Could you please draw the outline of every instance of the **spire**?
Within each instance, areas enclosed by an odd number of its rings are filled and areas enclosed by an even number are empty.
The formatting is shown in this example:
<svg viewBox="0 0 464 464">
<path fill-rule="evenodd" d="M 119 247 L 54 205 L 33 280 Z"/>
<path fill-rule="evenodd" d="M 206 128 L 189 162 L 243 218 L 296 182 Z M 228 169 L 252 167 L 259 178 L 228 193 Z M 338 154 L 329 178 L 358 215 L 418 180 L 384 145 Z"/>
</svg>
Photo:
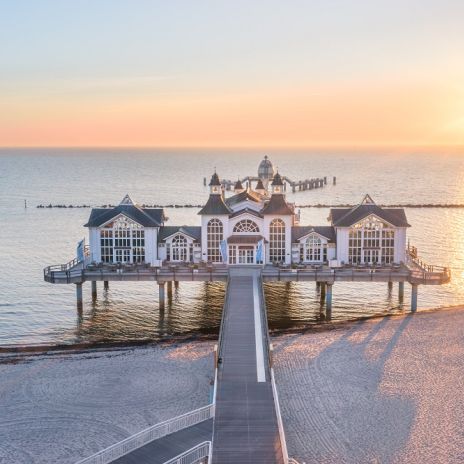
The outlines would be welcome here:
<svg viewBox="0 0 464 464">
<path fill-rule="evenodd" d="M 260 179 L 259 179 L 256 185 L 255 190 L 259 193 L 263 195 L 265 194 L 267 190 L 266 189 L 263 184 L 262 180 Z"/>
<path fill-rule="evenodd" d="M 284 185 L 281 177 L 279 173 L 277 172 L 274 177 L 271 184 L 272 186 L 272 194 L 283 194 L 283 185 Z"/>
<path fill-rule="evenodd" d="M 221 183 L 218 175 L 215 171 L 211 178 L 209 185 L 210 187 L 210 194 L 222 194 Z"/>
<path fill-rule="evenodd" d="M 235 184 L 234 188 L 235 192 L 241 191 L 244 190 L 243 186 L 240 179 L 238 178 L 237 182 Z"/>
<path fill-rule="evenodd" d="M 132 200 L 128 193 L 126 194 L 120 203 L 120 205 L 130 205 L 134 206 L 135 204 Z"/>
</svg>

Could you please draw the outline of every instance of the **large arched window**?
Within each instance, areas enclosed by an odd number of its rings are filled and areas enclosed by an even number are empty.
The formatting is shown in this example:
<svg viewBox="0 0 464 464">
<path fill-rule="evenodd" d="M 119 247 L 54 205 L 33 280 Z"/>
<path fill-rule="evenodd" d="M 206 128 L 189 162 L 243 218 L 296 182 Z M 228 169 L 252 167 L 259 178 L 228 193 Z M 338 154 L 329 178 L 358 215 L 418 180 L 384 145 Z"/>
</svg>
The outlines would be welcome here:
<svg viewBox="0 0 464 464">
<path fill-rule="evenodd" d="M 270 233 L 269 254 L 269 258 L 271 262 L 285 262 L 285 222 L 281 219 L 273 219 L 270 224 Z"/>
<path fill-rule="evenodd" d="M 171 243 L 172 261 L 187 261 L 188 245 L 187 240 L 183 235 L 178 234 L 173 238 Z"/>
<path fill-rule="evenodd" d="M 129 263 L 134 262 L 143 262 L 145 259 L 145 239 L 143 226 L 135 222 L 124 216 L 120 216 L 100 230 L 101 261 L 110 263 L 115 262 Z"/>
<path fill-rule="evenodd" d="M 220 249 L 220 244 L 223 239 L 223 225 L 221 221 L 217 218 L 213 218 L 208 222 L 207 227 L 207 252 L 208 260 L 214 262 L 221 262 L 222 260 Z"/>
<path fill-rule="evenodd" d="M 247 219 L 244 219 L 237 223 L 234 227 L 233 232 L 255 233 L 259 233 L 259 228 L 255 222 L 251 220 Z"/>
<path fill-rule="evenodd" d="M 310 235 L 305 242 L 305 261 L 321 261 L 322 255 L 322 241 L 318 236 Z"/>
</svg>

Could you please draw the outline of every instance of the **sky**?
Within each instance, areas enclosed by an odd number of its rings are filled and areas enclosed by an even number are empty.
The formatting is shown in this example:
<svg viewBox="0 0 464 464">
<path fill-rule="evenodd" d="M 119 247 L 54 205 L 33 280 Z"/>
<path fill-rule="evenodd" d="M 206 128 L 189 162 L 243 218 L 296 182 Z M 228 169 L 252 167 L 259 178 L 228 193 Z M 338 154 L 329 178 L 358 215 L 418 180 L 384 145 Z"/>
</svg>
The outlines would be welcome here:
<svg viewBox="0 0 464 464">
<path fill-rule="evenodd" d="M 286 147 L 445 146 L 464 145 L 464 0 L 425 0 L 226 0 L 0 0 L 0 146 L 13 146 L 254 147 L 263 148 Z"/>
</svg>

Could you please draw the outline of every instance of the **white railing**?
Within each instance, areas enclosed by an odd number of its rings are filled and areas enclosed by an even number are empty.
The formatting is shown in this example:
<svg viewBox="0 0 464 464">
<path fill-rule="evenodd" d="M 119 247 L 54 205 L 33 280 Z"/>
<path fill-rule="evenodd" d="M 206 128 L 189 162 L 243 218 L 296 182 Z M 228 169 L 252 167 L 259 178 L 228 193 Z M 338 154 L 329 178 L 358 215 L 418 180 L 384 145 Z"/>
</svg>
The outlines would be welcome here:
<svg viewBox="0 0 464 464">
<path fill-rule="evenodd" d="M 284 431 L 280 408 L 278 395 L 275 381 L 274 372 L 273 368 L 270 368 L 271 376 L 271 382 L 274 400 L 277 419 L 280 438 L 283 456 L 285 464 L 289 464 L 291 461 L 289 460 L 287 447 L 286 444 L 285 432 Z"/>
<path fill-rule="evenodd" d="M 208 441 L 199 444 L 185 452 L 175 457 L 170 460 L 165 462 L 164 464 L 202 464 L 211 463 L 211 458 L 212 442 Z"/>
<path fill-rule="evenodd" d="M 79 461 L 75 464 L 107 464 L 157 439 L 197 424 L 214 417 L 215 408 L 214 403 L 152 426 L 113 445 L 89 457 Z"/>
</svg>

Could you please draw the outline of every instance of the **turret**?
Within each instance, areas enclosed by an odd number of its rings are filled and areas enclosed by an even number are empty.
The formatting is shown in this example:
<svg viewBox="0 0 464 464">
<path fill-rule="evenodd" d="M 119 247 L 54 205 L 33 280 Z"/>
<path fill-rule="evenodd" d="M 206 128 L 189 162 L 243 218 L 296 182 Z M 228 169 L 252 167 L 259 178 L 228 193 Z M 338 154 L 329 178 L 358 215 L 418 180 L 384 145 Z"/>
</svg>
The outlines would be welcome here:
<svg viewBox="0 0 464 464">
<path fill-rule="evenodd" d="M 274 176 L 274 177 L 271 184 L 272 188 L 272 194 L 283 194 L 283 185 L 284 185 L 281 177 L 279 173 L 277 172 Z"/>
<path fill-rule="evenodd" d="M 244 189 L 242 184 L 240 180 L 239 178 L 235 184 L 234 189 L 234 193 L 238 194 L 239 193 L 240 193 L 245 190 Z"/>
<path fill-rule="evenodd" d="M 210 194 L 214 194 L 221 195 L 222 193 L 221 184 L 218 176 L 216 172 L 215 171 L 211 178 L 209 185 L 210 189 Z"/>
<path fill-rule="evenodd" d="M 255 190 L 258 193 L 262 195 L 266 195 L 267 191 L 267 189 L 265 188 L 261 179 L 259 179 L 256 185 Z"/>
</svg>

